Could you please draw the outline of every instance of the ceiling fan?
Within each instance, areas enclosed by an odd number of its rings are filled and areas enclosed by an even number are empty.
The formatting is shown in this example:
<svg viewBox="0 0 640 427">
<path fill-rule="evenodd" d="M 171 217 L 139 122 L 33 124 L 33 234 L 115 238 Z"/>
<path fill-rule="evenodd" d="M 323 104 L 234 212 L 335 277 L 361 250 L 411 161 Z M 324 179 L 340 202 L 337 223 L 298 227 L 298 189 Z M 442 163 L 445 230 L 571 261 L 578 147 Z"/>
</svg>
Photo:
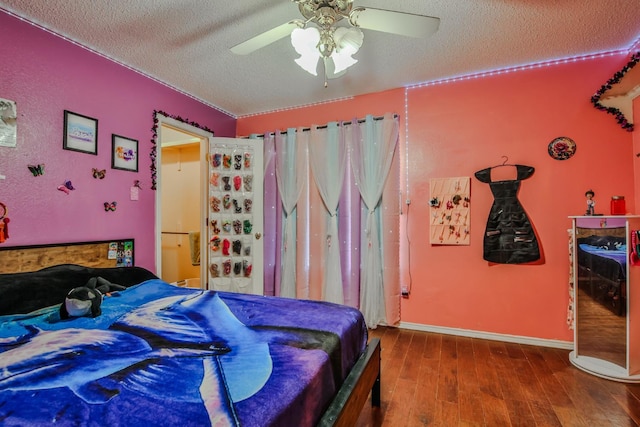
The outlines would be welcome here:
<svg viewBox="0 0 640 427">
<path fill-rule="evenodd" d="M 362 44 L 364 36 L 361 29 L 372 30 L 410 37 L 423 38 L 435 33 L 439 26 L 440 19 L 435 17 L 366 7 L 353 7 L 353 0 L 290 0 L 298 5 L 299 10 L 304 19 L 295 19 L 262 33 L 234 46 L 230 50 L 237 55 L 246 55 L 290 35 L 292 44 L 300 57 L 295 62 L 312 75 L 317 75 L 316 71 L 318 60 L 323 59 L 325 76 L 325 88 L 327 85 L 326 78 L 335 78 L 344 74 L 347 68 L 358 61 L 351 56 L 356 53 Z"/>
</svg>

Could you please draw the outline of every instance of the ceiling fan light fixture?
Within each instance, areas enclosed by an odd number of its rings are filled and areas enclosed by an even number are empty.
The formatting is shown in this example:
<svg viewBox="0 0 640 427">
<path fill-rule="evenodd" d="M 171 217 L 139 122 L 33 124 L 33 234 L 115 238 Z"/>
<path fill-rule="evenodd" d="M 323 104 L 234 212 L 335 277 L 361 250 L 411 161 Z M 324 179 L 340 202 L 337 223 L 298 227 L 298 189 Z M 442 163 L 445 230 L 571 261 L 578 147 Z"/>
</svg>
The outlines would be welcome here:
<svg viewBox="0 0 640 427">
<path fill-rule="evenodd" d="M 320 55 L 312 56 L 308 55 L 306 56 L 302 56 L 299 58 L 295 59 L 295 62 L 303 69 L 313 75 L 317 77 L 317 68 L 318 60 L 320 59 Z"/>
<path fill-rule="evenodd" d="M 357 63 L 358 61 L 351 56 L 357 53 L 363 42 L 364 36 L 361 30 L 355 27 L 348 28 L 342 27 L 337 27 L 334 33 L 334 40 L 337 47 L 331 56 L 335 66 L 335 73 L 339 73 Z"/>
<path fill-rule="evenodd" d="M 314 27 L 309 27 L 305 29 L 299 28 L 294 29 L 291 34 L 291 42 L 295 50 L 301 56 L 294 60 L 301 68 L 313 75 L 317 77 L 317 64 L 321 54 L 317 47 L 320 41 L 320 33 L 318 29 Z"/>
<path fill-rule="evenodd" d="M 357 60 L 353 58 L 349 55 L 342 55 L 335 53 L 330 57 L 333 61 L 335 69 L 336 74 L 341 72 L 345 70 L 358 62 Z"/>
<path fill-rule="evenodd" d="M 440 19 L 436 17 L 365 7 L 353 7 L 353 0 L 290 0 L 297 5 L 304 20 L 298 19 L 293 20 L 262 33 L 231 48 L 232 52 L 239 55 L 245 55 L 266 46 L 290 35 L 292 44 L 300 57 L 294 60 L 302 69 L 317 77 L 318 61 L 322 59 L 326 85 L 326 79 L 336 78 L 345 74 L 347 69 L 358 62 L 353 56 L 357 53 L 362 45 L 364 36 L 361 30 L 371 30 L 411 37 L 422 38 L 433 34 L 438 30 Z"/>
<path fill-rule="evenodd" d="M 351 56 L 357 53 L 363 42 L 364 36 L 361 29 L 353 27 L 349 28 L 343 27 L 338 27 L 334 29 L 324 29 L 320 30 L 312 25 L 304 29 L 300 28 L 294 29 L 291 34 L 291 42 L 296 51 L 301 56 L 294 60 L 302 69 L 317 77 L 317 68 L 318 60 L 322 58 L 331 59 L 335 68 L 335 74 L 340 73 L 356 63 L 358 61 Z"/>
</svg>

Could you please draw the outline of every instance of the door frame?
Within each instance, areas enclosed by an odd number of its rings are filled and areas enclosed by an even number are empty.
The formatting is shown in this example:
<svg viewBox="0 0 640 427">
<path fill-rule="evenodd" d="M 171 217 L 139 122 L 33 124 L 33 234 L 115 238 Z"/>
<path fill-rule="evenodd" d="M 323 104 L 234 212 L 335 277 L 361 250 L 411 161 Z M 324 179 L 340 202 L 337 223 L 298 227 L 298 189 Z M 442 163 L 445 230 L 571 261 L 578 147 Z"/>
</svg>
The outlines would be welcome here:
<svg viewBox="0 0 640 427">
<path fill-rule="evenodd" d="M 200 145 L 200 176 L 201 192 L 199 204 L 200 216 L 200 252 L 201 256 L 200 267 L 201 288 L 207 288 L 207 253 L 207 244 L 206 240 L 207 232 L 207 217 L 208 167 L 207 154 L 208 152 L 209 142 L 213 137 L 213 133 L 161 114 L 156 114 L 157 123 L 156 156 L 156 170 L 157 174 L 156 181 L 155 202 L 155 268 L 157 275 L 161 275 L 162 269 L 162 202 L 160 189 L 162 185 L 162 175 L 160 172 L 162 165 L 162 134 L 161 130 L 163 125 L 177 129 L 184 132 L 197 135 L 201 138 Z"/>
</svg>

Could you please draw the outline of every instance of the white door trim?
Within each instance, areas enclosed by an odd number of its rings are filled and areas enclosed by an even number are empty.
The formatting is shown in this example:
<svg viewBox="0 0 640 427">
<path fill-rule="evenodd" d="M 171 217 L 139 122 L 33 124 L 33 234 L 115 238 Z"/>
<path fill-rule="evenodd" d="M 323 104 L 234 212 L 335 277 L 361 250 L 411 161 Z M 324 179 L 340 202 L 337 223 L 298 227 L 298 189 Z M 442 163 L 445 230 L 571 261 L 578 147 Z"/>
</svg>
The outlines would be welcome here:
<svg viewBox="0 0 640 427">
<path fill-rule="evenodd" d="M 201 285 L 205 282 L 208 273 L 207 268 L 207 246 L 206 242 L 207 230 L 206 222 L 207 214 L 208 168 L 207 155 L 210 139 L 213 138 L 213 133 L 169 117 L 160 114 L 156 114 L 157 121 L 156 158 L 155 162 L 157 170 L 161 168 L 162 155 L 161 126 L 165 125 L 190 133 L 200 136 L 202 139 L 200 143 L 200 176 L 201 182 L 200 215 L 201 219 L 200 230 L 200 252 L 201 256 L 200 269 Z M 162 270 L 162 250 L 161 246 L 162 216 L 162 203 L 160 190 L 162 183 L 161 173 L 158 173 L 156 178 L 155 211 L 155 267 L 156 275 L 160 275 Z"/>
</svg>

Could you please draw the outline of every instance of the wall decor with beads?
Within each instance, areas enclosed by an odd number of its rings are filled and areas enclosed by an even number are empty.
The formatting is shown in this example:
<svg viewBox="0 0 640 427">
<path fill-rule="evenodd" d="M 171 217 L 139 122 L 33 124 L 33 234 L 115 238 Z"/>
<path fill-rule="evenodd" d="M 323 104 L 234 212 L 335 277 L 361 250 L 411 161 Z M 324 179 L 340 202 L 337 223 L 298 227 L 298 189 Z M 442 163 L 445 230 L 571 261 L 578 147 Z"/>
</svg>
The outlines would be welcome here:
<svg viewBox="0 0 640 427">
<path fill-rule="evenodd" d="M 470 245 L 470 177 L 455 177 L 453 178 L 434 178 L 430 180 L 430 197 L 429 201 L 430 211 L 430 243 L 434 245 Z"/>
</svg>

